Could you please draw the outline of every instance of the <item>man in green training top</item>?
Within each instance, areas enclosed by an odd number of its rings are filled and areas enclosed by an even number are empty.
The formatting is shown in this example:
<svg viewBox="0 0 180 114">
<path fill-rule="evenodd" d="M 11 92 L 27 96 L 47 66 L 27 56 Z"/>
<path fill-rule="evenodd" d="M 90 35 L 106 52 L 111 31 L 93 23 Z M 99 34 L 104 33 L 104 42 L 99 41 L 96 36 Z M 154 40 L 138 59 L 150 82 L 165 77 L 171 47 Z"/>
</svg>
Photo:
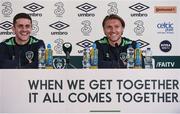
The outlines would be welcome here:
<svg viewBox="0 0 180 114">
<path fill-rule="evenodd" d="M 30 16 L 28 14 L 24 13 L 20 13 L 16 15 L 13 20 L 13 25 L 12 29 L 15 35 L 15 36 L 8 39 L 0 43 L 0 68 L 38 68 L 38 49 L 41 47 L 45 47 L 43 40 L 39 40 L 36 38 L 30 35 L 32 31 L 32 20 Z"/>
<path fill-rule="evenodd" d="M 123 19 L 117 15 L 112 14 L 105 17 L 102 24 L 104 33 L 106 36 L 101 39 L 96 41 L 95 43 L 96 43 L 98 50 L 98 68 L 126 68 L 127 66 L 127 61 L 126 57 L 127 53 L 127 49 L 129 45 L 133 45 L 132 46 L 135 50 L 136 42 L 129 39 L 125 37 L 122 37 L 123 32 L 125 27 L 125 23 Z"/>
</svg>

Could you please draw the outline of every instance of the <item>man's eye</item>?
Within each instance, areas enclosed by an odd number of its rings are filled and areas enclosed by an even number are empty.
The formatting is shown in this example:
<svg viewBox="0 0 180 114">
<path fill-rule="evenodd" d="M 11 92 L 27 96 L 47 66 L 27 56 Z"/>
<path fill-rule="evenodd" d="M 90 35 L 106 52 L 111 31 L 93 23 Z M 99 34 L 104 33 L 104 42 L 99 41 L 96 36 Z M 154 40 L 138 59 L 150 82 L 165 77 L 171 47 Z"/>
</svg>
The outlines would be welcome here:
<svg viewBox="0 0 180 114">
<path fill-rule="evenodd" d="M 30 28 L 30 25 L 26 25 L 26 28 Z"/>
<path fill-rule="evenodd" d="M 19 25 L 18 28 L 23 28 L 23 25 Z"/>
<path fill-rule="evenodd" d="M 107 26 L 108 30 L 109 29 L 113 28 L 111 26 Z"/>
</svg>

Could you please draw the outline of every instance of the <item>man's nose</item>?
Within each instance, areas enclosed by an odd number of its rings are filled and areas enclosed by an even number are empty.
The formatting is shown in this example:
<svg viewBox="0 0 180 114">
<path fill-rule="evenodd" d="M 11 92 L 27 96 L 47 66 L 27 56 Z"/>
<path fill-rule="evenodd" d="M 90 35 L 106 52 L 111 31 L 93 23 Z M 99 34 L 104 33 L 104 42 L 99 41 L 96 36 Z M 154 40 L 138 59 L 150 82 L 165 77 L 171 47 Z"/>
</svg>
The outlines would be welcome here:
<svg viewBox="0 0 180 114">
<path fill-rule="evenodd" d="M 112 27 L 112 30 L 110 31 L 115 32 L 116 30 L 116 28 Z"/>
<path fill-rule="evenodd" d="M 22 26 L 22 30 L 27 30 L 27 27 L 26 26 Z"/>
</svg>

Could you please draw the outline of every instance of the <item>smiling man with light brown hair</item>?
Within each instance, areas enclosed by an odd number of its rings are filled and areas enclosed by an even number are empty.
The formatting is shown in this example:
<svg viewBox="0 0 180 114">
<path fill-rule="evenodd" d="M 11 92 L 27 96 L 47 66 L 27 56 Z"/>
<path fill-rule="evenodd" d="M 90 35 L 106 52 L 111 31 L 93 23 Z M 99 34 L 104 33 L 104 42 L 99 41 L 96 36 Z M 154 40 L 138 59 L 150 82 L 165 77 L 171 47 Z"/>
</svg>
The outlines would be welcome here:
<svg viewBox="0 0 180 114">
<path fill-rule="evenodd" d="M 122 37 L 124 31 L 125 25 L 125 23 L 123 19 L 117 15 L 111 14 L 112 15 L 107 15 L 104 19 L 102 23 L 103 29 L 105 35 L 102 39 L 98 40 L 95 42 L 97 46 L 98 50 L 98 68 L 126 68 L 127 66 L 127 57 L 126 59 L 127 52 L 127 48 L 131 45 L 135 50 L 136 42 L 129 39 L 125 37 Z"/>
</svg>

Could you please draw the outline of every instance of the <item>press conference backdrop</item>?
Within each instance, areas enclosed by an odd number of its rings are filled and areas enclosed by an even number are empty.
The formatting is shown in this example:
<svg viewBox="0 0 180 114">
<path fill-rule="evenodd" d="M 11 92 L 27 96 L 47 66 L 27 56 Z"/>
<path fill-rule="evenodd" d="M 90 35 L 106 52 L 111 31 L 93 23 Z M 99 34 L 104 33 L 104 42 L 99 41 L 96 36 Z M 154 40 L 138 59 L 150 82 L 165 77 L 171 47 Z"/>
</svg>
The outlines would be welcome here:
<svg viewBox="0 0 180 114">
<path fill-rule="evenodd" d="M 23 12 L 28 13 L 32 17 L 33 21 L 33 30 L 32 34 L 36 37 L 45 41 L 46 45 L 49 43 L 53 46 L 54 56 L 64 56 L 62 46 L 63 42 L 68 42 L 72 43 L 73 48 L 71 54 L 72 58 L 71 62 L 77 66 L 75 67 L 81 67 L 81 63 L 82 51 L 85 47 L 91 47 L 92 43 L 96 40 L 102 38 L 104 35 L 102 27 L 102 23 L 103 19 L 106 15 L 113 14 L 117 14 L 125 20 L 126 24 L 125 30 L 123 36 L 127 37 L 133 40 L 140 42 L 142 50 L 144 50 L 148 47 L 151 47 L 155 61 L 155 68 L 180 68 L 180 33 L 178 32 L 180 29 L 180 15 L 179 11 L 180 1 L 178 0 L 112 0 L 46 0 L 38 0 L 34 1 L 30 0 L 1 0 L 0 3 L 1 7 L 0 8 L 0 41 L 1 41 L 14 35 L 11 29 L 12 25 L 12 20 L 14 16 L 18 13 Z"/>
</svg>

